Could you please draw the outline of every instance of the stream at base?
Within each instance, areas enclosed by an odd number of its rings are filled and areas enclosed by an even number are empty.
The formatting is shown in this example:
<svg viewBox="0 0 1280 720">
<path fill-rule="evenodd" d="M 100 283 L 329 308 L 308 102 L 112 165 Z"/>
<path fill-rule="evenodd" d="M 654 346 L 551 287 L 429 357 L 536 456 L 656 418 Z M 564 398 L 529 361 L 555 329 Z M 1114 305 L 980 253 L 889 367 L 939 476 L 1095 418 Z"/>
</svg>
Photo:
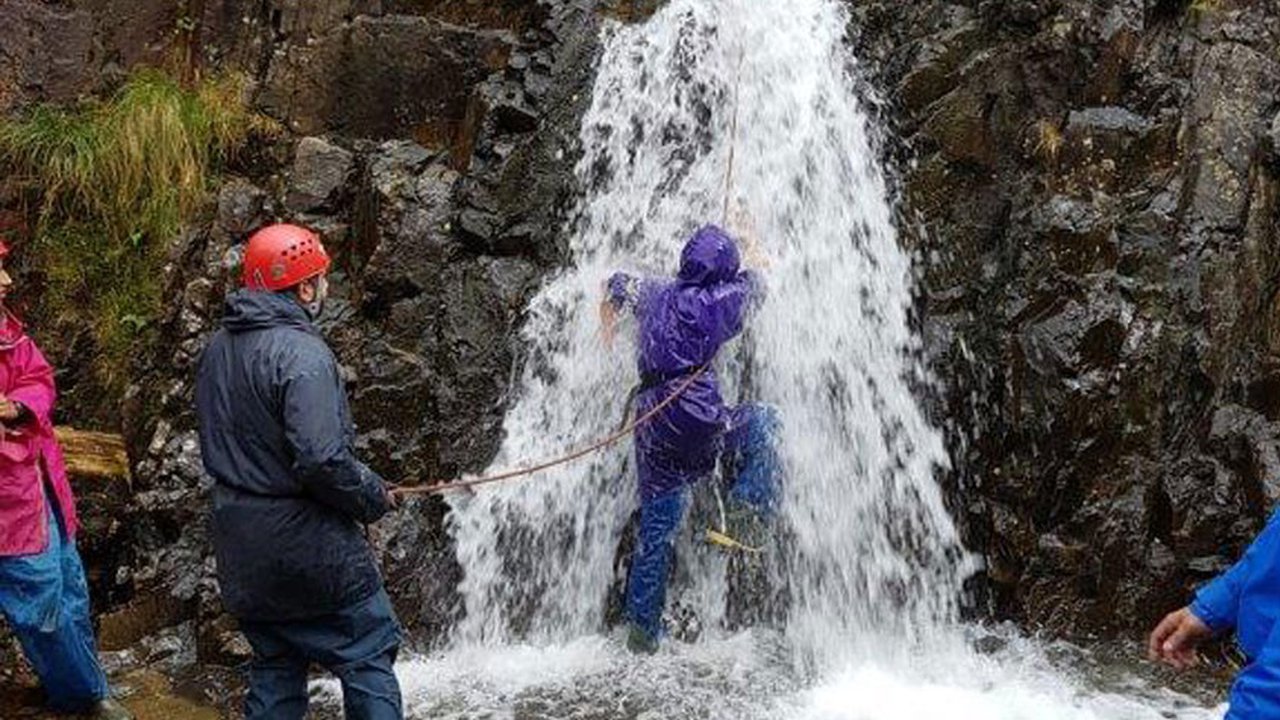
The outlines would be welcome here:
<svg viewBox="0 0 1280 720">
<path fill-rule="evenodd" d="M 1093 650 L 1031 640 L 1011 629 L 966 627 L 958 631 L 964 643 L 922 654 L 903 664 L 885 664 L 869 658 L 812 679 L 796 675 L 784 637 L 769 632 L 749 631 L 692 644 L 672 643 L 654 656 L 635 656 L 626 651 L 620 635 L 586 637 L 552 647 L 512 646 L 465 649 L 403 661 L 398 667 L 408 717 L 423 720 L 659 720 L 693 718 L 712 720 L 1116 720 L 1219 720 L 1225 708 L 1217 705 L 1225 687 L 1206 673 L 1183 677 L 1178 692 L 1167 688 L 1168 674 L 1138 665 L 1135 646 L 1109 646 Z M 318 681 L 312 690 L 320 703 L 335 709 L 339 692 L 336 681 Z"/>
</svg>

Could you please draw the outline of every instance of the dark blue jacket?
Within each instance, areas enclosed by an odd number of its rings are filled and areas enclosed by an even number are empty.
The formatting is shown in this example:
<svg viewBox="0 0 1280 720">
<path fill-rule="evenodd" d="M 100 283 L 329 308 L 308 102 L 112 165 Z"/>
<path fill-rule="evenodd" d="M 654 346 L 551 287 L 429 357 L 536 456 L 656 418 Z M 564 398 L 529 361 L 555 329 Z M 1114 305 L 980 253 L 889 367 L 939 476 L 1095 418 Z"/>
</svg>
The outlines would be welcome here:
<svg viewBox="0 0 1280 720">
<path fill-rule="evenodd" d="M 204 468 L 214 478 L 212 530 L 223 602 L 231 613 L 244 621 L 298 620 L 330 613 L 366 599 L 383 586 L 362 525 L 376 521 L 389 510 L 382 479 L 353 456 L 353 426 L 336 360 L 300 304 L 285 295 L 241 290 L 227 297 L 223 328 L 214 335 L 201 360 L 195 391 Z"/>
<path fill-rule="evenodd" d="M 1239 644 L 1250 662 L 1236 679 L 1231 691 L 1230 708 L 1225 720 L 1255 720 L 1280 718 L 1280 616 L 1280 513 L 1276 513 L 1238 563 L 1199 591 L 1191 608 L 1193 613 L 1215 631 L 1235 630 Z"/>
</svg>

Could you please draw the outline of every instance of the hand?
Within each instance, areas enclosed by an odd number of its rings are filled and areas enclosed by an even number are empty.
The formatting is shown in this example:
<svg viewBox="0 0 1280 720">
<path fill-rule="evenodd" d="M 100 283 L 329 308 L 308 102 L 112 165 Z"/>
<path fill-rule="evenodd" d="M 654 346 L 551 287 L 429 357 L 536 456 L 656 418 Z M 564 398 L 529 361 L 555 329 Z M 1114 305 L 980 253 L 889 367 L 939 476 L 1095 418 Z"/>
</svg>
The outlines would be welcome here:
<svg viewBox="0 0 1280 720">
<path fill-rule="evenodd" d="M 392 510 L 398 509 L 401 504 L 401 499 L 399 494 L 400 488 L 392 483 L 387 483 L 384 488 L 385 495 L 388 507 Z"/>
<path fill-rule="evenodd" d="M 0 394 L 0 421 L 12 421 L 18 419 L 21 413 L 21 406 L 16 401 L 12 401 L 2 394 Z"/>
<path fill-rule="evenodd" d="M 1148 658 L 1154 662 L 1161 662 L 1181 671 L 1198 664 L 1197 645 L 1213 636 L 1213 631 L 1202 621 L 1192 613 L 1187 606 L 1178 611 L 1168 614 L 1151 633 L 1148 644 Z"/>
</svg>

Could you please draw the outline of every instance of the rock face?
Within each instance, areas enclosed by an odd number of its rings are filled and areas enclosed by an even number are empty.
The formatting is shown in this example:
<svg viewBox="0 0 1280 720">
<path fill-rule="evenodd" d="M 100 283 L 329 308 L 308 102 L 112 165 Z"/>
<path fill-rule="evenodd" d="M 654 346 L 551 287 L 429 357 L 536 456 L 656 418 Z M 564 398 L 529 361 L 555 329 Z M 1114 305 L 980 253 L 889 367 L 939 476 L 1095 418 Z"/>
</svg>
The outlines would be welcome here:
<svg viewBox="0 0 1280 720">
<path fill-rule="evenodd" d="M 516 360 L 515 333 L 529 291 L 563 256 L 557 241 L 573 189 L 578 119 L 586 105 L 600 17 L 591 3 L 559 2 L 209 0 L 204 2 L 57 3 L 18 0 L 0 3 L 0 110 L 22 102 L 67 100 L 107 88 L 136 62 L 183 52 L 191 68 L 243 71 L 256 81 L 255 105 L 287 128 L 283 137 L 236 160 L 207 223 L 173 242 L 167 272 L 168 313 L 161 321 L 162 348 L 157 357 L 140 359 L 122 417 L 134 465 L 133 501 L 108 519 L 111 543 L 128 551 L 109 558 L 113 577 L 94 578 L 105 643 L 122 647 L 161 627 L 196 620 L 196 646 L 203 660 L 234 662 L 247 651 L 219 604 L 206 524 L 208 480 L 201 469 L 192 407 L 192 381 L 199 354 L 218 321 L 239 245 L 255 227 L 278 219 L 301 223 L 320 231 L 334 258 L 332 297 L 321 324 L 348 381 L 363 457 L 390 481 L 410 484 L 482 469 L 497 449 L 508 383 Z M 455 611 L 458 573 L 442 527 L 443 503 L 426 498 L 409 503 L 375 531 L 388 581 L 403 618 L 423 644 L 434 642 Z"/>
<path fill-rule="evenodd" d="M 875 85 L 883 88 L 895 137 L 885 148 L 900 171 L 902 225 L 921 258 L 924 328 L 942 386 L 938 415 L 948 418 L 957 468 L 955 505 L 976 548 L 987 552 L 986 599 L 997 613 L 1045 630 L 1079 636 L 1144 631 L 1156 617 L 1188 600 L 1189 591 L 1236 559 L 1280 497 L 1276 441 L 1280 418 L 1280 344 L 1277 340 L 1280 232 L 1276 110 L 1280 100 L 1280 5 L 1230 0 L 1205 4 L 1156 0 L 889 3 L 854 0 L 851 35 Z"/>
</svg>

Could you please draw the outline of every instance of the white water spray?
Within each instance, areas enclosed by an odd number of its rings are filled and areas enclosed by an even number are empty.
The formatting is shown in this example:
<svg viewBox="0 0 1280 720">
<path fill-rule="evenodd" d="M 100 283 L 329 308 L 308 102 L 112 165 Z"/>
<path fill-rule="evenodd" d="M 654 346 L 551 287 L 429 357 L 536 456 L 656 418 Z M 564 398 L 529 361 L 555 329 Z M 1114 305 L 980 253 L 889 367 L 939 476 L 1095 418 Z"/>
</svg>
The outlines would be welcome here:
<svg viewBox="0 0 1280 720">
<path fill-rule="evenodd" d="M 722 370 L 730 385 L 750 362 L 754 398 L 777 406 L 785 424 L 781 445 L 787 473 L 783 541 L 774 551 L 776 580 L 791 593 L 790 627 L 801 647 L 848 646 L 874 628 L 894 635 L 951 617 L 965 558 L 933 477 L 948 462 L 938 432 L 925 421 L 907 383 L 917 372 L 907 315 L 911 299 L 911 262 L 896 240 L 884 182 L 868 137 L 867 118 L 853 92 L 842 38 L 847 19 L 835 3 L 822 0 L 779 2 L 675 0 L 644 26 L 613 27 L 606 40 L 592 105 L 583 122 L 580 178 L 587 189 L 571 249 L 573 266 L 547 285 L 533 303 L 524 338 L 531 350 L 495 468 L 577 446 L 617 425 L 627 389 L 636 381 L 631 347 L 603 348 L 595 310 L 604 278 L 615 268 L 669 276 L 688 233 L 705 221 L 720 222 L 731 147 L 737 145 L 731 195 L 751 218 L 771 265 L 765 272 L 768 293 L 740 352 Z M 613 553 L 633 503 L 634 481 L 624 446 L 600 458 L 455 502 L 452 523 L 463 568 L 467 617 L 458 633 L 463 642 L 562 641 L 600 629 L 606 594 L 614 578 Z M 700 610 L 715 619 L 724 584 L 698 591 Z"/>
</svg>

